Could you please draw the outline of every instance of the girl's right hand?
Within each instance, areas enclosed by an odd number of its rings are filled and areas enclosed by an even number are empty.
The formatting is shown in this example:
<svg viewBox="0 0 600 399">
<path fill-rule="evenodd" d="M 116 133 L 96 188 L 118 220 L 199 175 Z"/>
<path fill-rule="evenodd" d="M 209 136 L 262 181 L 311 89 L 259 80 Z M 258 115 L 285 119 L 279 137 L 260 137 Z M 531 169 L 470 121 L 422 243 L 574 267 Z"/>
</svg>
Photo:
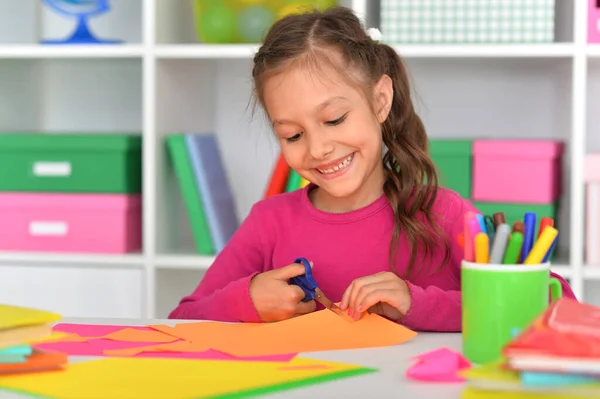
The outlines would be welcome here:
<svg viewBox="0 0 600 399">
<path fill-rule="evenodd" d="M 287 282 L 290 278 L 302 275 L 305 273 L 304 265 L 298 263 L 294 263 L 284 267 L 272 270 L 256 275 L 252 280 L 249 287 L 250 295 L 257 311 L 262 321 L 266 322 L 279 321 L 287 319 L 312 312 L 316 309 L 316 304 L 314 300 L 307 302 L 301 302 L 305 295 L 302 289 L 295 285 L 291 285 Z"/>
</svg>

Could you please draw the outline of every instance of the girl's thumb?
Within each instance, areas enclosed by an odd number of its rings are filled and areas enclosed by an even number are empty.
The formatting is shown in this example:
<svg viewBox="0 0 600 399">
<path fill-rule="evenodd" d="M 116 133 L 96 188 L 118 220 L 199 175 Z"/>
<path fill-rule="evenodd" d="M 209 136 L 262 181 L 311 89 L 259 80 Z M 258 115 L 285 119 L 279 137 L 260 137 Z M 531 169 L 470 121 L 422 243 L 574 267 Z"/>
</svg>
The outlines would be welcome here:
<svg viewBox="0 0 600 399">
<path fill-rule="evenodd" d="M 294 263 L 289 265 L 288 265 L 280 269 L 279 268 L 280 272 L 277 276 L 285 280 L 294 277 L 299 276 L 305 274 L 306 271 L 303 265 L 298 263 Z"/>
</svg>

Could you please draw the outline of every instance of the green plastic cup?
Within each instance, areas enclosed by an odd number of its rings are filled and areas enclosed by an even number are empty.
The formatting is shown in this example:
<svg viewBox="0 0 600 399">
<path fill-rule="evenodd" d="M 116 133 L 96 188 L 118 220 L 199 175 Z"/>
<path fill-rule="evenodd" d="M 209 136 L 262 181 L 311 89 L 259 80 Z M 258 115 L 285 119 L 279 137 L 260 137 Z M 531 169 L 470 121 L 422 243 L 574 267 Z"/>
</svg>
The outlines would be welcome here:
<svg viewBox="0 0 600 399">
<path fill-rule="evenodd" d="M 550 277 L 550 263 L 535 265 L 480 264 L 463 261 L 461 271 L 462 323 L 463 355 L 473 363 L 484 364 L 494 361 L 501 357 L 503 347 L 512 340 L 514 331 L 526 328 L 549 306 L 549 291 L 553 302 L 562 297 L 562 288 L 559 280 Z"/>
</svg>

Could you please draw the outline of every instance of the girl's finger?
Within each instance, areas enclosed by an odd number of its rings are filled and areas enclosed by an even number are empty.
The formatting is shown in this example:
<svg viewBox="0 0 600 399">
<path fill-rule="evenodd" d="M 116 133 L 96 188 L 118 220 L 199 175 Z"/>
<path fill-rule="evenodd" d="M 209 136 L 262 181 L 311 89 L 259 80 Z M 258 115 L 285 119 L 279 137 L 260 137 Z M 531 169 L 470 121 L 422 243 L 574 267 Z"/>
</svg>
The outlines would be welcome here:
<svg viewBox="0 0 600 399">
<path fill-rule="evenodd" d="M 345 291 L 342 297 L 340 304 L 340 308 L 345 311 L 348 307 L 349 300 L 351 292 L 353 288 L 354 282 L 352 282 L 348 288 Z"/>
<path fill-rule="evenodd" d="M 365 286 L 363 288 L 356 298 L 354 304 L 355 308 L 358 313 L 362 312 L 368 309 L 371 306 L 366 306 L 365 302 L 365 298 L 371 293 L 376 290 L 385 290 L 394 293 L 397 288 L 397 283 L 394 281 L 390 281 L 389 280 L 385 281 L 379 282 Z"/>
<path fill-rule="evenodd" d="M 356 311 L 357 305 L 357 299 L 360 295 L 361 292 L 366 286 L 374 284 L 385 283 L 386 281 L 385 275 L 381 274 L 377 274 L 369 276 L 358 279 L 353 282 L 354 287 L 350 295 L 348 306 L 353 312 Z"/>
</svg>

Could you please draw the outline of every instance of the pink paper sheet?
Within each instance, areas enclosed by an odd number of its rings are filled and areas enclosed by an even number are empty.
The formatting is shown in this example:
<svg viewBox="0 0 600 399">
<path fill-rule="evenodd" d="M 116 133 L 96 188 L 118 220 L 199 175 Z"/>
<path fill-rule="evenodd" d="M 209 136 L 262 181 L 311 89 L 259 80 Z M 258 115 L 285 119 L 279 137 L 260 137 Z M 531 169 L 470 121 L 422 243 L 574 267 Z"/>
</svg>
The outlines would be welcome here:
<svg viewBox="0 0 600 399">
<path fill-rule="evenodd" d="M 129 326 L 107 325 L 79 324 L 62 323 L 54 326 L 52 330 L 67 333 L 74 333 L 84 337 L 99 337 L 127 328 L 132 328 L 142 330 L 155 330 L 151 328 L 143 326 Z"/>
<path fill-rule="evenodd" d="M 71 356 L 85 356 L 108 357 L 104 354 L 104 350 L 112 350 L 123 349 L 147 346 L 152 345 L 146 342 L 126 342 L 107 339 L 92 339 L 86 342 L 52 342 L 36 344 L 35 347 L 46 350 L 62 352 L 66 353 Z M 289 354 L 258 357 L 246 357 L 244 358 L 236 357 L 214 350 L 199 352 L 144 352 L 131 357 L 162 358 L 195 359 L 212 360 L 266 361 L 283 362 L 288 362 L 294 358 L 297 354 Z M 102 331 L 98 329 L 87 329 L 89 331 L 93 331 L 100 332 L 107 331 L 105 334 L 113 332 L 125 327 L 122 326 L 112 326 L 113 330 L 106 329 Z M 85 331 L 87 327 L 79 328 L 68 326 L 68 332 L 75 333 Z M 59 331 L 67 332 L 66 330 Z"/>
</svg>

